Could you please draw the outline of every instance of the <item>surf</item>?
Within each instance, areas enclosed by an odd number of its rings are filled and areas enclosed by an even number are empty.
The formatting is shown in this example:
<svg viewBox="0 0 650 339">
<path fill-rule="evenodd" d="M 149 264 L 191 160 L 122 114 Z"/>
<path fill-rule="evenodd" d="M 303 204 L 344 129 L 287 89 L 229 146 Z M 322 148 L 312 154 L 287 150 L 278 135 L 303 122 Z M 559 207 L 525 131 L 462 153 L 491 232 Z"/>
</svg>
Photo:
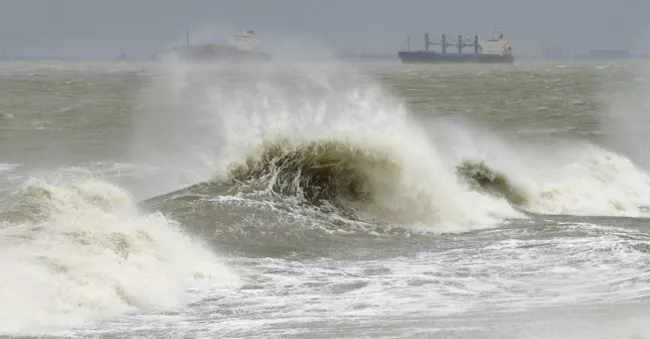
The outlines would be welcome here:
<svg viewBox="0 0 650 339">
<path fill-rule="evenodd" d="M 541 215 L 567 215 L 591 217 L 630 217 L 645 218 L 650 217 L 650 175 L 625 156 L 590 143 L 573 143 L 552 154 L 532 148 L 525 150 L 525 155 L 520 151 L 508 152 L 511 160 L 514 155 L 518 161 L 507 163 L 503 163 L 478 157 L 465 157 L 457 167 L 457 173 L 472 189 L 505 199 L 514 207 L 528 214 Z M 517 166 L 516 162 L 533 164 L 536 166 Z M 495 154 L 501 151 L 492 149 Z"/>
<path fill-rule="evenodd" d="M 187 234 L 180 224 L 158 212 L 143 212 L 129 192 L 113 184 L 99 179 L 81 179 L 68 182 L 57 182 L 32 177 L 0 201 L 0 265 L 6 273 L 0 283 L 0 298 L 3 302 L 0 308 L 0 333 L 34 333 L 53 331 L 117 315 L 160 308 L 182 306 L 197 296 L 188 291 L 194 286 L 216 287 L 236 281 L 236 275 L 225 266 L 205 244 Z"/>
</svg>

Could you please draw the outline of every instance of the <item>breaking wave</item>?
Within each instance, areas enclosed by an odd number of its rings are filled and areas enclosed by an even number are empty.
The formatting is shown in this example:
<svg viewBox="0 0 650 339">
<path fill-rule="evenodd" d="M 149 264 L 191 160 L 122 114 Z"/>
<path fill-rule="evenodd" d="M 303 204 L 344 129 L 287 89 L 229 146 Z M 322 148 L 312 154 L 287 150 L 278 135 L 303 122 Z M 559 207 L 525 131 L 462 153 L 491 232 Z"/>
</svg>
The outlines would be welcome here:
<svg viewBox="0 0 650 339">
<path fill-rule="evenodd" d="M 165 136 L 159 144 L 149 143 L 145 154 L 164 153 L 164 157 L 193 169 L 197 175 L 197 182 L 205 181 L 205 173 L 212 173 L 215 183 L 229 182 L 236 185 L 234 192 L 239 195 L 254 192 L 286 197 L 303 206 L 307 204 L 357 219 L 444 231 L 489 227 L 505 218 L 522 216 L 505 201 L 467 189 L 457 180 L 453 170 L 439 155 L 439 151 L 404 105 L 389 94 L 374 80 L 360 72 L 329 65 L 311 66 L 306 68 L 234 70 L 201 66 L 176 69 L 168 84 L 157 84 L 157 93 L 171 89 L 168 98 L 174 98 L 173 113 L 157 106 L 150 116 L 143 119 L 137 135 L 150 141 L 158 136 Z M 168 146 L 182 147 L 178 151 Z"/>
<path fill-rule="evenodd" d="M 233 280 L 235 276 L 222 266 L 210 251 L 184 234 L 178 224 L 158 213 L 144 214 L 138 211 L 135 203 L 127 192 L 104 181 L 86 180 L 71 184 L 57 184 L 33 178 L 0 202 L 0 266 L 4 273 L 0 283 L 0 333 L 25 333 L 81 324 L 89 320 L 130 312 L 154 308 L 179 306 L 192 299 L 188 289 L 199 284 L 214 286 Z"/>
<path fill-rule="evenodd" d="M 437 186 L 424 186 L 422 181 L 411 181 L 406 175 L 414 170 L 404 165 L 411 165 L 398 149 L 362 147 L 346 141 L 333 140 L 294 142 L 286 140 L 266 144 L 257 151 L 248 155 L 245 161 L 230 166 L 228 183 L 243 191 L 250 190 L 289 197 L 295 202 L 329 208 L 336 207 L 338 212 L 352 218 L 362 218 L 377 223 L 415 224 L 420 223 L 438 223 L 453 215 L 449 210 L 440 210 L 445 205 L 444 192 L 486 201 L 490 196 L 492 202 L 507 201 L 515 210 L 542 215 L 615 216 L 641 217 L 650 215 L 650 177 L 622 156 L 591 145 L 582 151 L 583 156 L 551 170 L 540 168 L 523 172 L 516 168 L 496 169 L 483 160 L 464 160 L 455 165 L 455 177 L 448 177 L 445 172 L 439 175 L 451 181 L 449 186 L 438 186 L 441 192 L 435 191 Z M 458 191 L 444 191 L 453 187 Z M 432 171 L 428 174 L 433 177 L 436 173 Z M 459 186 L 452 185 L 455 180 Z"/>
<path fill-rule="evenodd" d="M 491 212 L 497 213 L 499 206 L 504 216 L 516 214 L 506 204 L 479 193 L 464 189 L 450 177 L 451 181 L 443 181 L 448 173 L 436 173 L 434 168 L 420 167 L 413 159 L 409 159 L 398 149 L 385 145 L 359 144 L 351 141 L 333 140 L 311 140 L 302 142 L 288 139 L 265 144 L 259 149 L 249 154 L 244 161 L 231 164 L 226 181 L 240 192 L 252 191 L 288 197 L 295 203 L 318 207 L 327 212 L 335 208 L 336 214 L 379 224 L 389 224 L 407 226 L 423 226 L 430 228 L 449 226 L 449 222 L 466 227 L 489 225 Z M 473 209 L 468 205 L 461 204 L 464 198 L 467 202 L 483 200 L 483 206 L 494 210 Z M 450 205 L 456 198 L 458 205 Z"/>
<path fill-rule="evenodd" d="M 339 207 L 350 207 L 356 204 L 369 203 L 376 199 L 380 189 L 380 185 L 397 181 L 401 167 L 389 155 L 380 151 L 374 153 L 342 141 L 307 142 L 302 144 L 292 144 L 288 139 L 264 146 L 259 154 L 248 156 L 245 162 L 233 165 L 230 171 L 230 181 L 249 187 L 256 187 L 261 190 L 295 198 L 300 201 L 314 205 L 333 204 Z"/>
<path fill-rule="evenodd" d="M 314 206 L 326 213 L 342 214 L 348 218 L 398 226 L 422 227 L 432 231 L 465 230 L 492 226 L 506 219 L 526 217 L 524 212 L 543 214 L 606 215 L 642 216 L 650 198 L 650 180 L 625 157 L 592 145 L 565 143 L 552 150 L 505 142 L 498 144 L 487 142 L 484 136 L 463 126 L 445 126 L 444 122 L 424 112 L 417 116 L 374 80 L 357 71 L 324 65 L 310 68 L 236 70 L 196 67 L 177 68 L 169 83 L 158 88 L 156 95 L 168 89 L 172 112 L 160 106 L 148 119 L 144 119 L 137 134 L 148 139 L 163 138 L 157 147 L 155 143 L 147 145 L 146 154 L 156 154 L 196 174 L 194 182 L 201 182 L 212 174 L 216 184 L 228 183 L 234 186 L 227 194 L 269 194 L 290 199 L 297 209 Z M 226 194 L 220 187 L 212 192 Z"/>
<path fill-rule="evenodd" d="M 514 186 L 505 175 L 489 168 L 484 162 L 476 162 L 466 161 L 457 166 L 457 173 L 460 177 L 468 182 L 473 189 L 477 190 L 481 190 L 489 194 L 507 199 L 511 203 L 516 206 L 524 206 L 528 202 L 524 192 Z"/>
<path fill-rule="evenodd" d="M 593 145 L 579 148 L 578 153 L 567 161 L 559 162 L 548 156 L 544 157 L 533 152 L 546 166 L 522 169 L 515 166 L 505 167 L 499 164 L 489 165 L 484 161 L 465 161 L 457 167 L 457 173 L 464 180 L 468 182 L 473 189 L 498 197 L 506 199 L 515 207 L 531 213 L 549 215 L 604 216 L 650 217 L 650 175 L 635 166 L 628 158 Z"/>
</svg>

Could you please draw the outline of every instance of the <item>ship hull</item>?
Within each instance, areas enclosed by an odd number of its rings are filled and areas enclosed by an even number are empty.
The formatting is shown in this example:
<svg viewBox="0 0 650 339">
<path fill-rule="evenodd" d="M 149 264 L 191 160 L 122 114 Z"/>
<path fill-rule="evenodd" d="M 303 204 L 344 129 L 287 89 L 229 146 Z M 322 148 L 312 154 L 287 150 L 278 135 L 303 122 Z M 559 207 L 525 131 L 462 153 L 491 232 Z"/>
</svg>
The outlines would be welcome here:
<svg viewBox="0 0 650 339">
<path fill-rule="evenodd" d="M 411 64 L 416 63 L 420 64 L 437 63 L 504 63 L 509 64 L 514 62 L 514 57 L 510 55 L 471 54 L 455 54 L 447 53 L 445 54 L 433 52 L 411 51 L 402 51 L 397 53 L 403 64 Z"/>
<path fill-rule="evenodd" d="M 227 62 L 231 63 L 250 62 L 265 62 L 271 60 L 271 55 L 263 52 L 239 50 L 240 49 L 225 45 L 195 45 L 191 46 L 186 46 L 174 49 L 175 54 L 182 60 L 196 62 Z"/>
</svg>

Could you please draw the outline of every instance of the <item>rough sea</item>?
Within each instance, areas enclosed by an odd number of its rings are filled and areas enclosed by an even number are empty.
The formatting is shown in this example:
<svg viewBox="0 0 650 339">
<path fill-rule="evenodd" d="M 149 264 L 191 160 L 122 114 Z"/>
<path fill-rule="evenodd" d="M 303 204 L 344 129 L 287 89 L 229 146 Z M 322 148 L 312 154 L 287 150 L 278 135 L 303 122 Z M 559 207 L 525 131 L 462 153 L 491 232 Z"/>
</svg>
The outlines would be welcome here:
<svg viewBox="0 0 650 339">
<path fill-rule="evenodd" d="M 509 65 L 429 65 L 318 63 L 273 63 L 266 65 L 194 65 L 172 60 L 157 63 L 29 62 L 0 62 L 0 337 L 17 338 L 650 338 L 650 63 L 641 61 L 524 61 Z"/>
</svg>

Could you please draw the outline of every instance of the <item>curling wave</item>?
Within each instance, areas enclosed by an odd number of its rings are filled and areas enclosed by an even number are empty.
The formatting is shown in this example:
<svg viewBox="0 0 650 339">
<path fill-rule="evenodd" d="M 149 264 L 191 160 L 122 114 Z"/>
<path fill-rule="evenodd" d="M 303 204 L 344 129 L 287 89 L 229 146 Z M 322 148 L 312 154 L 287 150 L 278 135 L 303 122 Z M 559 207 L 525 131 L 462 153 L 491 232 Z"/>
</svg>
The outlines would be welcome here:
<svg viewBox="0 0 650 339">
<path fill-rule="evenodd" d="M 248 154 L 245 160 L 230 164 L 225 182 L 239 192 L 256 192 L 289 198 L 294 202 L 319 207 L 328 212 L 334 207 L 337 215 L 343 215 L 351 219 L 368 221 L 382 225 L 388 225 L 437 227 L 459 222 L 464 228 L 475 224 L 484 227 L 489 225 L 489 213 L 476 215 L 470 212 L 471 206 L 453 203 L 460 200 L 471 201 L 483 200 L 483 208 L 501 208 L 505 215 L 513 210 L 494 198 L 464 189 L 454 180 L 443 180 L 450 175 L 441 168 L 422 166 L 399 149 L 385 144 L 362 143 L 358 141 L 329 139 L 300 141 L 289 139 L 283 139 L 273 142 L 265 142 L 263 146 Z M 486 213 L 482 210 L 474 211 L 480 213 Z"/>
<path fill-rule="evenodd" d="M 258 185 L 262 188 L 283 195 L 292 196 L 313 204 L 320 204 L 324 202 L 342 203 L 346 202 L 362 202 L 371 200 L 378 187 L 373 178 L 395 176 L 400 170 L 400 166 L 391 159 L 388 154 L 378 152 L 374 153 L 345 142 L 335 140 L 318 142 L 314 141 L 294 145 L 288 140 L 278 142 L 265 145 L 260 153 L 253 156 L 248 156 L 245 162 L 233 165 L 230 171 L 230 180 L 237 182 Z"/>
<path fill-rule="evenodd" d="M 271 194 L 293 200 L 282 205 L 284 210 L 307 214 L 311 213 L 300 208 L 317 206 L 317 212 L 333 215 L 342 214 L 345 218 L 401 227 L 422 227 L 432 231 L 460 231 L 493 226 L 504 219 L 522 216 L 502 199 L 466 189 L 456 178 L 453 168 L 429 139 L 427 133 L 402 102 L 387 92 L 377 81 L 358 71 L 324 65 L 318 68 L 246 70 L 235 75 L 223 68 L 188 68 L 170 78 L 170 86 L 155 87 L 155 95 L 160 96 L 160 90 L 169 90 L 169 98 L 179 98 L 169 108 L 157 107 L 139 127 L 138 137 L 150 139 L 164 136 L 164 142 L 150 143 L 138 152 L 145 158 L 150 154 L 163 153 L 174 163 L 181 162 L 194 173 L 193 182 L 203 182 L 210 174 L 214 180 L 196 189 L 202 195 L 221 194 L 224 187 L 235 184 L 228 194 Z M 182 149 L 168 149 L 170 144 Z"/>
<path fill-rule="evenodd" d="M 470 185 L 473 189 L 482 191 L 495 196 L 504 198 L 512 204 L 518 207 L 524 207 L 528 202 L 525 192 L 518 187 L 514 186 L 504 174 L 490 168 L 482 162 L 463 161 L 456 169 L 458 175 Z"/>
<path fill-rule="evenodd" d="M 580 148 L 580 156 L 571 157 L 568 162 L 552 163 L 553 158 L 536 157 L 550 163 L 523 172 L 515 167 L 504 167 L 499 170 L 483 161 L 476 161 L 465 160 L 458 165 L 456 171 L 460 178 L 468 183 L 471 189 L 505 199 L 513 206 L 524 211 L 537 214 L 550 215 L 607 216 L 650 217 L 650 176 L 636 166 L 624 156 L 591 145 L 585 148 Z"/>
</svg>

